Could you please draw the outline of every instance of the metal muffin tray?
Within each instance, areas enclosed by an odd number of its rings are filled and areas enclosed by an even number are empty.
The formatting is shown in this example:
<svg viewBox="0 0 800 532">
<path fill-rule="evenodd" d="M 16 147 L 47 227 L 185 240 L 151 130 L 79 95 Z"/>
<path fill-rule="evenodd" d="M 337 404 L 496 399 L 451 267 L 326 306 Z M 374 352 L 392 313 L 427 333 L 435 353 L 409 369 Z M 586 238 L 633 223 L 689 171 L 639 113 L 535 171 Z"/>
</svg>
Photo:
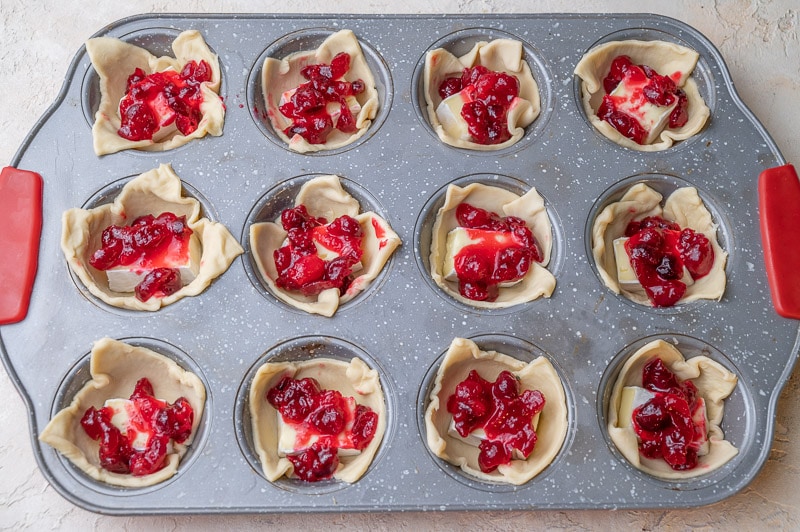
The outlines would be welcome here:
<svg viewBox="0 0 800 532">
<path fill-rule="evenodd" d="M 166 153 L 123 152 L 97 158 L 92 151 L 91 126 L 99 100 L 98 78 L 83 48 L 77 53 L 58 99 L 26 139 L 11 164 L 44 176 L 44 217 L 38 271 L 26 320 L 0 328 L 3 362 L 28 406 L 32 444 L 40 469 L 59 493 L 84 509 L 111 514 L 517 509 L 670 508 L 710 504 L 743 489 L 764 465 L 772 442 L 777 398 L 798 356 L 798 323 L 775 314 L 763 264 L 757 207 L 756 176 L 785 162 L 771 138 L 737 96 L 721 55 L 707 38 L 681 22 L 652 15 L 321 16 L 317 15 L 140 15 L 107 26 L 99 34 L 122 38 L 162 56 L 180 30 L 197 29 L 220 58 L 227 115 L 222 137 L 207 137 Z M 201 200 L 205 216 L 223 222 L 247 249 L 204 293 L 152 313 L 119 310 L 99 302 L 71 275 L 59 246 L 63 210 L 110 201 L 127 178 L 169 162 L 185 183 L 185 192 Z M 173 479 L 148 488 L 120 489 L 92 481 L 37 437 L 49 420 L 88 378 L 88 354 L 93 341 L 106 336 L 146 345 L 173 358 L 199 375 L 208 389 L 207 407 L 194 443 Z M 538 477 L 519 487 L 476 481 L 433 456 L 427 449 L 422 418 L 435 371 L 452 338 L 473 337 L 480 345 L 524 358 L 542 354 L 552 360 L 565 385 L 569 413 L 567 438 L 557 458 Z M 387 400 L 388 430 L 369 471 L 356 483 L 269 481 L 263 477 L 252 444 L 246 395 L 254 372 L 266 360 L 322 356 L 348 358 L 356 355 L 379 371 Z M 739 384 L 727 402 L 723 430 L 741 452 L 720 470 L 689 481 L 662 481 L 637 471 L 616 451 L 605 430 L 605 408 L 616 371 L 635 348 L 656 337 L 676 342 L 687 357 L 705 353 L 738 374 Z M 404 242 L 371 287 L 329 318 L 302 313 L 276 300 L 257 276 L 247 241 L 249 224 L 274 216 L 304 178 L 318 174 L 339 174 L 349 191 L 388 220 Z M 639 180 L 667 193 L 679 185 L 696 185 L 719 226 L 719 242 L 729 252 L 727 289 L 721 301 L 698 302 L 668 309 L 644 308 L 610 292 L 601 282 L 591 258 L 589 229 L 598 210 Z M 551 269 L 558 282 L 553 296 L 499 311 L 479 310 L 452 300 L 432 282 L 427 261 L 431 225 L 448 183 L 482 181 L 519 191 L 535 186 L 544 198 L 555 234 Z M 712 115 L 702 133 L 665 151 L 649 154 L 619 147 L 595 132 L 584 115 L 573 68 L 585 52 L 601 42 L 626 39 L 677 41 L 701 53 L 694 75 Z M 352 146 L 308 156 L 290 152 L 273 133 L 262 110 L 259 75 L 264 58 L 316 47 L 326 35 L 343 27 L 355 31 L 377 80 L 381 108 L 368 134 Z M 481 153 L 452 148 L 439 141 L 428 124 L 420 90 L 426 50 L 442 46 L 460 55 L 476 41 L 502 37 L 520 39 L 541 92 L 542 112 L 517 145 L 501 151 Z"/>
</svg>

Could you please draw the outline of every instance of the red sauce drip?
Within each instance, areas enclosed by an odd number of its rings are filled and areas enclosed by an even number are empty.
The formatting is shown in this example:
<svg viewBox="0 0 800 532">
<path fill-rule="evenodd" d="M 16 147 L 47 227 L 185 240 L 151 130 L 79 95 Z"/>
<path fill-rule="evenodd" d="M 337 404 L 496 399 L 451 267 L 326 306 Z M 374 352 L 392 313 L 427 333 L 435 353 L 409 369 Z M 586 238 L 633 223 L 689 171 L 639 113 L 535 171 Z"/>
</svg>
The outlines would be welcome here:
<svg viewBox="0 0 800 532">
<path fill-rule="evenodd" d="M 468 125 L 468 131 L 475 143 L 486 145 L 503 143 L 511 137 L 508 127 L 507 115 L 513 101 L 519 94 L 519 82 L 516 77 L 505 73 L 492 71 L 480 65 L 463 70 L 461 77 L 446 78 L 437 89 L 442 100 L 461 91 L 468 91 L 470 101 L 465 103 L 461 110 L 461 115 Z"/>
<path fill-rule="evenodd" d="M 622 55 L 615 58 L 612 63 L 608 74 L 603 81 L 605 93 L 597 114 L 600 119 L 608 122 L 623 135 L 639 144 L 643 144 L 647 137 L 648 133 L 633 117 L 617 109 L 614 99 L 610 94 L 624 78 L 633 80 L 644 81 L 644 76 L 651 81 L 643 87 L 642 92 L 645 99 L 654 105 L 667 106 L 671 105 L 677 100 L 677 105 L 670 114 L 669 121 L 669 128 L 680 128 L 688 122 L 688 100 L 684 91 L 678 87 L 671 77 L 661 75 L 650 67 L 646 65 L 634 65 L 628 56 Z"/>
<path fill-rule="evenodd" d="M 273 257 L 278 274 L 276 286 L 289 290 L 300 290 L 304 295 L 312 296 L 330 288 L 337 288 L 344 294 L 352 281 L 352 267 L 360 261 L 363 254 L 361 244 L 363 233 L 361 226 L 355 218 L 344 215 L 327 224 L 325 218 L 316 218 L 309 215 L 304 204 L 284 211 L 281 216 L 281 224 L 288 234 L 288 243 L 274 252 Z M 325 261 L 318 256 L 315 240 L 327 248 L 339 254 L 335 259 Z"/>
<path fill-rule="evenodd" d="M 152 386 L 147 378 L 142 378 L 136 384 L 130 399 L 141 414 L 141 419 L 131 419 L 138 430 L 151 433 L 145 450 L 137 450 L 132 447 L 132 441 L 125 437 L 118 428 L 110 423 L 114 412 L 110 406 L 97 409 L 93 406 L 86 410 L 80 422 L 86 434 L 92 439 L 100 442 L 99 456 L 102 467 L 110 472 L 139 476 L 148 475 L 164 468 L 168 442 L 172 440 L 177 443 L 183 443 L 191 434 L 194 413 L 192 407 L 184 397 L 180 397 L 172 404 L 155 398 Z"/>
<path fill-rule="evenodd" d="M 694 280 L 700 279 L 711 271 L 714 261 L 714 251 L 707 237 L 689 228 L 681 229 L 677 224 L 656 216 L 629 222 L 624 235 L 630 238 L 624 245 L 637 278 L 644 288 L 651 302 L 658 307 L 666 307 L 674 305 L 685 293 L 686 285 L 680 280 L 683 276 L 684 265 Z"/>
<path fill-rule="evenodd" d="M 518 380 L 508 371 L 502 371 L 493 383 L 485 380 L 473 369 L 464 381 L 457 385 L 454 394 L 449 397 L 447 403 L 447 411 L 453 415 L 455 429 L 465 439 L 474 429 L 483 428 L 487 438 L 481 442 L 478 461 L 481 471 L 488 473 L 493 471 L 500 465 L 510 463 L 515 448 L 527 459 L 533 450 L 537 439 L 536 433 L 532 426 L 532 419 L 544 408 L 545 398 L 539 390 L 525 390 L 520 395 Z"/>
<path fill-rule="evenodd" d="M 371 222 L 377 240 L 379 240 L 378 247 L 379 249 L 383 249 L 387 245 L 387 241 L 385 238 L 386 232 L 383 226 L 379 223 L 377 219 L 373 218 L 372 217 Z"/>
<path fill-rule="evenodd" d="M 508 233 L 514 245 L 500 245 L 491 239 L 479 237 L 481 233 L 477 231 L 469 236 L 479 238 L 482 242 L 466 246 L 454 257 L 455 270 L 459 280 L 459 293 L 469 299 L 479 301 L 495 301 L 499 292 L 498 284 L 522 279 L 528 271 L 532 262 L 541 262 L 543 258 L 540 248 L 531 231 L 522 219 L 512 216 L 501 218 L 498 214 L 462 202 L 456 209 L 456 218 L 460 226 L 470 229 Z"/>
<path fill-rule="evenodd" d="M 146 76 L 142 69 L 138 68 L 129 77 L 127 81 L 126 93 L 119 105 L 121 125 L 118 131 L 119 136 L 133 141 L 150 140 L 160 128 L 175 123 L 177 129 L 183 135 L 188 135 L 195 131 L 202 118 L 201 106 L 203 99 L 201 84 L 212 80 L 213 71 L 204 59 L 199 64 L 194 61 L 188 62 L 180 73 L 173 71 L 157 72 Z"/>
<path fill-rule="evenodd" d="M 633 411 L 633 428 L 640 440 L 639 452 L 647 458 L 655 459 L 662 458 L 675 470 L 689 470 L 697 466 L 697 452 L 706 434 L 706 427 L 696 424 L 693 419 L 700 405 L 697 395 L 697 389 L 691 381 L 680 382 L 658 357 L 643 367 L 643 388 L 655 393 L 654 397 Z"/>
<path fill-rule="evenodd" d="M 372 440 L 377 430 L 378 414 L 365 405 L 357 405 L 354 414 L 348 406 L 348 398 L 343 397 L 339 391 L 320 389 L 318 382 L 314 378 L 295 379 L 285 375 L 278 383 L 267 392 L 266 398 L 271 405 L 277 409 L 286 423 L 291 423 L 296 432 L 296 442 L 301 449 L 313 438 L 317 438 L 315 442 L 298 453 L 286 456 L 294 466 L 294 473 L 303 480 L 312 482 L 331 478 L 335 472 L 339 462 L 337 452 L 339 448 L 363 450 Z M 342 434 L 345 430 L 343 446 Z"/>
<path fill-rule="evenodd" d="M 164 212 L 157 217 L 146 215 L 138 218 L 129 226 L 110 225 L 104 230 L 101 237 L 101 248 L 94 252 L 88 263 L 96 269 L 105 271 L 118 266 L 129 266 L 134 265 L 143 270 L 153 270 L 136 286 L 136 297 L 144 302 L 153 296 L 162 297 L 173 293 L 181 288 L 180 276 L 176 268 L 153 268 L 154 265 L 164 264 L 169 257 L 188 257 L 190 237 L 193 231 L 187 225 L 185 216 L 177 217 L 174 213 Z"/>
<path fill-rule="evenodd" d="M 292 120 L 292 124 L 283 131 L 288 138 L 298 134 L 311 144 L 324 144 L 329 134 L 335 129 L 347 134 L 357 132 L 356 120 L 346 101 L 346 97 L 363 93 L 366 87 L 362 79 L 351 82 L 343 81 L 343 77 L 350 69 L 350 55 L 342 51 L 332 59 L 331 64 L 314 64 L 305 66 L 301 71 L 301 75 L 309 81 L 298 86 L 291 98 L 278 107 L 281 113 Z M 338 104 L 340 115 L 335 125 L 327 107 L 329 103 Z"/>
</svg>

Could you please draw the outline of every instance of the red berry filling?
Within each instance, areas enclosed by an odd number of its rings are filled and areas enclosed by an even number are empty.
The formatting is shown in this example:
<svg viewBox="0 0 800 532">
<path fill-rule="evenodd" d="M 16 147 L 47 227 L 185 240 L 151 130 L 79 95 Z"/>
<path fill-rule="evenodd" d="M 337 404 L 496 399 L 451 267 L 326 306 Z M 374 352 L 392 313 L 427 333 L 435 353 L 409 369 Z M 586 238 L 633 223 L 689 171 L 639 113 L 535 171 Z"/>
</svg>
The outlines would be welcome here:
<svg viewBox="0 0 800 532">
<path fill-rule="evenodd" d="M 714 261 L 714 251 L 708 238 L 704 235 L 689 228 L 681 229 L 677 224 L 656 216 L 629 222 L 624 235 L 630 238 L 625 244 L 625 248 L 636 276 L 653 305 L 659 307 L 673 306 L 686 293 L 686 284 L 682 282 L 684 265 L 694 281 L 700 279 L 711 271 Z"/>
<path fill-rule="evenodd" d="M 283 132 L 288 138 L 298 134 L 311 144 L 324 144 L 330 132 L 336 129 L 344 133 L 353 133 L 357 131 L 356 121 L 346 100 L 347 96 L 354 96 L 363 92 L 366 87 L 361 79 L 351 82 L 343 81 L 343 77 L 350 69 L 350 55 L 342 51 L 332 59 L 330 64 L 314 64 L 305 66 L 301 71 L 301 75 L 309 81 L 298 86 L 290 99 L 279 106 L 279 111 L 293 122 Z M 328 111 L 328 103 L 338 106 L 338 119 L 335 124 L 332 114 Z"/>
<path fill-rule="evenodd" d="M 102 272 L 118 266 L 134 266 L 142 270 L 153 270 L 135 287 L 136 298 L 146 302 L 152 296 L 163 297 L 171 294 L 182 288 L 181 280 L 177 269 L 157 267 L 160 265 L 174 263 L 173 258 L 180 257 L 185 262 L 189 256 L 189 242 L 192 231 L 187 225 L 185 216 L 177 217 L 174 213 L 164 212 L 157 217 L 146 215 L 138 218 L 129 226 L 110 225 L 104 230 L 101 237 L 101 248 L 94 252 L 88 263 Z"/>
<path fill-rule="evenodd" d="M 488 382 L 473 369 L 464 381 L 458 384 L 447 402 L 447 410 L 453 417 L 456 431 L 465 439 L 474 429 L 483 428 L 486 437 L 479 446 L 480 450 L 478 460 L 481 471 L 488 474 L 501 465 L 510 463 L 515 449 L 527 458 L 534 449 L 537 437 L 532 425 L 532 420 L 544 408 L 545 398 L 539 390 L 525 390 L 520 395 L 518 380 L 508 371 L 502 371 L 494 382 Z"/>
<path fill-rule="evenodd" d="M 180 73 L 173 71 L 158 72 L 148 75 L 139 67 L 127 79 L 126 93 L 119 105 L 121 125 L 117 133 L 122 137 L 131 141 L 150 140 L 160 128 L 174 123 L 178 131 L 183 135 L 188 135 L 195 131 L 202 118 L 201 106 L 203 99 L 201 84 L 212 80 L 213 71 L 206 61 L 197 62 L 189 61 Z"/>
<path fill-rule="evenodd" d="M 460 226 L 474 231 L 470 232 L 470 238 L 480 242 L 465 246 L 454 256 L 454 264 L 459 283 L 459 291 L 462 296 L 474 301 L 494 301 L 499 293 L 499 283 L 517 281 L 526 275 L 533 261 L 541 262 L 543 257 L 535 237 L 522 219 L 511 216 L 502 218 L 495 213 L 462 202 L 456 209 L 456 219 Z M 482 237 L 487 235 L 484 231 L 507 233 L 511 236 L 512 245 L 500 245 L 496 239 Z"/>
<path fill-rule="evenodd" d="M 597 116 L 611 125 L 623 135 L 639 144 L 645 144 L 648 133 L 634 117 L 618 109 L 615 99 L 611 94 L 621 81 L 627 79 L 644 85 L 641 89 L 641 94 L 634 94 L 635 98 L 660 106 L 669 106 L 677 101 L 677 105 L 672 111 L 669 118 L 669 128 L 680 128 L 688 122 L 688 100 L 684 91 L 678 87 L 670 77 L 661 75 L 647 65 L 634 65 L 628 56 L 622 55 L 615 58 L 611 65 L 609 73 L 603 81 L 604 88 L 606 93 L 598 110 Z"/>
<path fill-rule="evenodd" d="M 164 467 L 169 442 L 183 443 L 191 434 L 194 412 L 188 401 L 183 397 L 178 398 L 173 405 L 155 398 L 152 386 L 147 378 L 142 378 L 136 384 L 130 400 L 138 414 L 129 419 L 129 427 L 136 430 L 129 430 L 125 436 L 112 422 L 114 411 L 110 406 L 97 409 L 93 406 L 86 410 L 80 422 L 86 434 L 92 439 L 100 442 L 99 456 L 102 467 L 110 472 L 140 476 L 147 475 L 158 471 Z M 141 450 L 133 448 L 133 438 L 136 432 L 148 433 L 146 448 Z"/>
<path fill-rule="evenodd" d="M 467 91 L 469 95 L 461 110 L 461 116 L 466 121 L 469 133 L 475 143 L 486 145 L 499 144 L 511 138 L 507 122 L 507 115 L 513 101 L 519 94 L 519 82 L 516 77 L 502 72 L 491 71 L 480 65 L 464 69 L 460 77 L 446 78 L 438 88 L 439 96 L 444 99 L 462 91 Z"/>
<path fill-rule="evenodd" d="M 278 383 L 267 392 L 266 398 L 271 405 L 278 410 L 284 422 L 291 425 L 295 432 L 295 448 L 300 450 L 287 456 L 294 467 L 294 474 L 302 480 L 312 482 L 331 478 L 339 465 L 338 448 L 364 450 L 374 437 L 378 427 L 378 414 L 368 407 L 361 405 L 351 406 L 355 399 L 343 397 L 337 390 L 322 390 L 314 378 L 295 379 L 285 375 Z"/>
<path fill-rule="evenodd" d="M 663 458 L 673 470 L 689 470 L 697 466 L 698 449 L 706 437 L 707 430 L 704 424 L 695 422 L 696 414 L 703 404 L 698 399 L 696 386 L 690 381 L 679 381 L 669 368 L 665 366 L 661 359 L 656 358 L 643 367 L 643 387 L 655 394 L 653 398 L 633 410 L 633 427 L 639 439 L 639 450 L 642 455 L 651 459 Z"/>
<path fill-rule="evenodd" d="M 341 293 L 345 293 L 350 284 L 353 266 L 360 262 L 363 252 L 361 245 L 363 234 L 362 228 L 356 219 L 347 215 L 343 215 L 329 223 L 323 218 L 317 218 L 309 215 L 304 204 L 293 208 L 284 210 L 281 215 L 281 224 L 288 234 L 288 243 L 274 252 L 273 257 L 278 274 L 276 285 L 283 289 L 300 291 L 307 296 L 313 296 L 328 288 L 338 288 Z M 339 255 L 330 260 L 324 260 L 317 255 L 317 244 Z"/>
</svg>

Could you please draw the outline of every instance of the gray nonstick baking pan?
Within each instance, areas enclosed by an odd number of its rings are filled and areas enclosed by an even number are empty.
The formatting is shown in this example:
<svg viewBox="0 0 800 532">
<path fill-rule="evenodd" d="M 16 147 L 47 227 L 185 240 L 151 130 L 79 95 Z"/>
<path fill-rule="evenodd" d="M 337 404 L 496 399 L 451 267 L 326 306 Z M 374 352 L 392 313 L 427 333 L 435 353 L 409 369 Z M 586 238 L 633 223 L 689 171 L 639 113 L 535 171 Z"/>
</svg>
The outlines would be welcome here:
<svg viewBox="0 0 800 532">
<path fill-rule="evenodd" d="M 110 24 L 98 34 L 118 37 L 164 56 L 179 31 L 196 28 L 219 56 L 223 72 L 222 94 L 227 110 L 224 132 L 164 153 L 122 152 L 97 158 L 92 151 L 91 125 L 99 100 L 98 78 L 83 48 L 77 52 L 57 100 L 26 139 L 10 165 L 42 174 L 45 184 L 39 267 L 26 319 L 0 327 L 3 363 L 28 407 L 31 440 L 40 469 L 59 493 L 84 509 L 111 514 L 526 509 L 677 508 L 713 503 L 743 489 L 764 465 L 772 442 L 777 398 L 798 356 L 798 322 L 778 316 L 771 303 L 759 229 L 757 176 L 785 163 L 772 139 L 738 97 L 721 55 L 707 38 L 682 22 L 647 14 L 591 15 L 380 16 L 196 15 L 141 15 Z M 75 206 L 94 206 L 111 200 L 126 180 L 163 163 L 170 163 L 209 218 L 225 223 L 247 251 L 203 293 L 153 313 L 125 311 L 102 304 L 72 276 L 59 246 L 62 212 Z M 48 421 L 88 379 L 88 355 L 93 341 L 107 336 L 149 346 L 196 372 L 207 386 L 208 404 L 196 439 L 174 478 L 150 488 L 122 489 L 94 482 L 36 438 Z M 510 354 L 543 354 L 553 362 L 565 385 L 569 413 L 567 438 L 557 458 L 539 476 L 519 487 L 479 482 L 433 456 L 426 447 L 422 417 L 436 368 L 453 337 L 460 336 Z M 268 358 L 349 357 L 356 355 L 379 371 L 387 399 L 388 430 L 368 472 L 356 483 L 268 481 L 261 473 L 250 435 L 247 393 L 253 373 Z M 677 343 L 687 357 L 705 353 L 738 374 L 740 382 L 726 404 L 723 431 L 741 452 L 720 470 L 688 481 L 659 481 L 631 467 L 611 444 L 605 429 L 605 408 L 615 374 L 627 355 L 653 337 Z M 302 177 L 337 173 L 363 206 L 384 216 L 404 241 L 373 285 L 330 318 L 301 313 L 274 298 L 257 275 L 246 238 L 251 223 L 273 217 Z M 427 260 L 432 222 L 448 183 L 489 182 L 518 191 L 535 186 L 544 198 L 554 230 L 553 272 L 558 282 L 553 296 L 499 311 L 479 310 L 452 300 L 431 281 Z M 719 226 L 718 239 L 729 254 L 724 298 L 665 309 L 642 308 L 614 294 L 602 284 L 591 259 L 589 229 L 596 214 L 632 184 L 643 180 L 664 193 L 684 185 L 695 185 Z M 649 154 L 618 147 L 593 130 L 584 114 L 573 69 L 584 53 L 598 43 L 625 38 L 679 42 L 701 53 L 694 76 L 712 115 L 702 133 L 665 151 Z M 326 35 L 343 27 L 355 31 L 377 80 L 381 108 L 368 134 L 350 147 L 311 155 L 294 154 L 279 142 L 264 117 L 259 75 L 264 58 L 316 47 Z M 479 153 L 449 147 L 438 140 L 428 124 L 420 89 L 426 50 L 443 46 L 460 55 L 478 41 L 502 37 L 520 39 L 542 96 L 542 112 L 517 145 L 498 152 Z"/>
</svg>

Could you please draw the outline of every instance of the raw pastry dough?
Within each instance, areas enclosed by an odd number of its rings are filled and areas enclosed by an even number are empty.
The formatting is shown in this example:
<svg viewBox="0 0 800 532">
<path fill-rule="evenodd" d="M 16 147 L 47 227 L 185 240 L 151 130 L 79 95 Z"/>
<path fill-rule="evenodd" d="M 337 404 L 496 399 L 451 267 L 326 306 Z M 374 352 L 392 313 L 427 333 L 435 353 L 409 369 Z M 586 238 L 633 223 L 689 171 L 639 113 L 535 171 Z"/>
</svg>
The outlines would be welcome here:
<svg viewBox="0 0 800 532">
<path fill-rule="evenodd" d="M 611 204 L 604 208 L 594 221 L 592 232 L 592 252 L 599 273 L 605 285 L 613 291 L 637 303 L 653 306 L 644 291 L 630 291 L 621 289 L 616 276 L 616 264 L 612 242 L 617 238 L 622 237 L 629 222 L 651 216 L 659 216 L 677 223 L 682 229 L 687 227 L 705 235 L 709 240 L 714 251 L 714 262 L 710 272 L 687 287 L 685 294 L 677 304 L 702 299 L 720 300 L 724 292 L 726 283 L 725 266 L 728 254 L 720 247 L 716 237 L 717 227 L 694 187 L 679 188 L 668 197 L 662 210 L 661 204 L 662 195 L 643 183 L 638 183 L 630 188 L 619 201 Z"/>
<path fill-rule="evenodd" d="M 172 149 L 209 134 L 216 136 L 222 135 L 225 112 L 225 107 L 219 95 L 221 78 L 218 57 L 211 52 L 200 33 L 195 30 L 181 32 L 172 45 L 175 57 L 164 56 L 156 57 L 140 47 L 109 37 L 98 37 L 87 41 L 86 48 L 93 65 L 100 78 L 101 99 L 92 130 L 95 154 L 100 155 L 113 153 L 127 149 L 137 149 L 149 151 L 163 151 Z M 199 62 L 204 59 L 212 69 L 212 80 L 202 84 L 203 102 L 200 107 L 203 117 L 195 131 L 186 136 L 178 132 L 160 142 L 150 140 L 132 141 L 119 136 L 117 132 L 120 127 L 119 104 L 126 92 L 128 78 L 136 68 L 141 68 L 146 75 L 171 69 L 180 72 L 186 64 L 192 60 Z"/>
<path fill-rule="evenodd" d="M 538 86 L 532 75 L 529 65 L 523 58 L 522 42 L 510 39 L 497 39 L 490 42 L 480 41 L 466 54 L 457 58 L 447 50 L 440 48 L 427 52 L 424 73 L 424 91 L 429 121 L 439 137 L 445 143 L 456 147 L 482 151 L 499 150 L 517 143 L 524 136 L 524 128 L 531 124 L 540 113 L 540 99 Z M 464 68 L 469 68 L 480 65 L 496 72 L 504 72 L 517 78 L 519 82 L 519 96 L 508 112 L 508 130 L 512 137 L 503 143 L 486 145 L 454 138 L 446 133 L 435 112 L 442 100 L 438 90 L 442 82 L 449 77 L 460 77 Z"/>
<path fill-rule="evenodd" d="M 551 255 L 553 241 L 551 224 L 545 208 L 543 199 L 533 187 L 521 197 L 503 188 L 484 185 L 480 183 L 472 183 L 463 188 L 456 185 L 449 185 L 446 193 L 444 205 L 439 209 L 433 228 L 430 256 L 430 265 L 431 275 L 437 285 L 449 295 L 462 303 L 481 308 L 503 308 L 534 300 L 542 296 L 550 297 L 556 285 L 555 277 L 546 268 Z M 456 219 L 456 208 L 463 202 L 496 213 L 501 216 L 515 216 L 523 219 L 531 230 L 542 251 L 543 259 L 541 263 L 532 262 L 529 270 L 521 282 L 509 287 L 501 287 L 497 298 L 494 302 L 469 300 L 459 293 L 458 283 L 449 281 L 444 278 L 443 266 L 447 245 L 447 236 L 450 231 L 459 225 Z"/>
<path fill-rule="evenodd" d="M 359 202 L 343 189 L 337 175 L 327 175 L 314 178 L 303 185 L 295 199 L 295 206 L 303 204 L 311 216 L 324 218 L 329 222 L 343 215 L 350 215 L 358 221 L 363 231 L 362 248 L 364 253 L 361 259 L 363 268 L 355 273 L 355 277 L 345 293 L 340 295 L 338 287 L 324 290 L 315 296 L 305 296 L 300 292 L 284 290 L 275 284 L 278 274 L 275 266 L 274 251 L 282 247 L 287 235 L 278 216 L 275 222 L 254 223 L 250 228 L 250 244 L 259 273 L 274 295 L 291 306 L 313 314 L 331 317 L 340 305 L 350 300 L 366 288 L 379 273 L 394 251 L 401 243 L 400 238 L 383 218 L 372 212 L 359 213 Z M 384 235 L 377 237 L 375 225 L 383 229 Z"/>
<path fill-rule="evenodd" d="M 204 410 L 206 394 L 202 381 L 194 374 L 183 369 L 172 360 L 147 348 L 134 346 L 107 337 L 95 342 L 91 352 L 90 371 L 92 378 L 75 396 L 70 405 L 57 413 L 51 420 L 39 436 L 39 440 L 52 446 L 85 473 L 96 480 L 117 486 L 130 487 L 140 487 L 153 485 L 172 477 L 177 471 L 178 465 L 194 438 Z M 193 410 L 192 434 L 181 444 L 172 441 L 172 452 L 167 454 L 164 468 L 152 474 L 141 476 L 113 473 L 101 467 L 99 459 L 99 443 L 88 436 L 79 422 L 89 407 L 101 408 L 107 399 L 129 398 L 137 381 L 143 377 L 149 380 L 158 399 L 173 403 L 180 397 L 186 398 Z"/>
<path fill-rule="evenodd" d="M 196 199 L 182 196 L 181 182 L 170 166 L 162 164 L 157 168 L 144 173 L 128 182 L 114 202 L 88 210 L 73 208 L 63 213 L 61 246 L 70 267 L 91 293 L 110 305 L 126 309 L 155 311 L 184 297 L 198 295 L 217 277 L 226 271 L 232 261 L 244 251 L 223 224 L 200 218 L 200 204 Z M 188 226 L 200 240 L 202 251 L 199 271 L 194 281 L 172 294 L 162 298 L 152 297 L 144 302 L 138 300 L 133 293 L 117 293 L 109 289 L 106 273 L 92 267 L 88 261 L 96 249 L 101 247 L 102 230 L 111 225 L 128 225 L 141 216 L 149 214 L 156 216 L 164 212 L 171 212 L 179 216 L 185 215 Z"/>
<path fill-rule="evenodd" d="M 267 392 L 285 376 L 300 379 L 308 377 L 316 379 L 321 389 L 336 390 L 346 397 L 354 397 L 357 403 L 368 407 L 378 414 L 378 425 L 373 439 L 359 454 L 350 456 L 340 455 L 338 468 L 334 475 L 335 479 L 350 483 L 357 481 L 368 469 L 380 445 L 386 429 L 386 409 L 383 392 L 377 371 L 370 369 L 360 358 L 354 358 L 349 362 L 326 358 L 316 358 L 307 361 L 293 362 L 265 363 L 256 373 L 249 392 L 249 406 L 254 444 L 265 475 L 269 481 L 274 481 L 285 475 L 292 476 L 293 466 L 287 457 L 278 457 L 278 418 L 280 414 L 266 399 Z"/>
<path fill-rule="evenodd" d="M 647 41 L 627 40 L 609 42 L 596 47 L 585 54 L 576 66 L 574 73 L 581 78 L 582 103 L 587 116 L 594 127 L 609 139 L 622 146 L 641 151 L 659 151 L 671 147 L 675 141 L 685 140 L 701 131 L 710 115 L 710 111 L 699 92 L 697 85 L 691 76 L 700 55 L 694 50 L 672 43 L 661 41 Z M 626 137 L 608 123 L 598 118 L 597 111 L 606 92 L 603 86 L 603 79 L 608 75 L 612 61 L 619 55 L 628 55 L 634 64 L 643 64 L 649 66 L 662 75 L 669 76 L 675 81 L 677 86 L 685 91 L 688 101 L 687 109 L 689 116 L 688 123 L 677 129 L 664 128 L 658 140 L 648 145 L 641 145 Z"/>
<path fill-rule="evenodd" d="M 435 455 L 460 468 L 466 473 L 479 479 L 518 485 L 526 483 L 549 465 L 559 452 L 567 435 L 568 415 L 565 394 L 561 380 L 549 360 L 541 356 L 528 364 L 504 354 L 493 351 L 482 351 L 473 341 L 462 338 L 454 338 L 438 370 L 425 415 L 428 446 Z M 533 452 L 526 460 L 512 460 L 510 464 L 501 465 L 491 473 L 483 473 L 478 464 L 479 449 L 449 435 L 448 431 L 452 418 L 446 408 L 447 400 L 454 392 L 457 385 L 464 380 L 472 369 L 477 370 L 481 377 L 489 381 L 494 381 L 502 370 L 508 370 L 519 379 L 520 391 L 528 389 L 541 391 L 545 399 L 545 406 L 541 413 L 536 431 L 537 439 Z"/>
<path fill-rule="evenodd" d="M 294 53 L 280 60 L 269 57 L 265 60 L 262 71 L 262 94 L 267 108 L 267 112 L 275 133 L 294 151 L 302 153 L 336 149 L 352 143 L 364 135 L 377 114 L 379 102 L 375 81 L 355 34 L 350 30 L 342 30 L 331 35 L 315 50 Z M 281 96 L 284 92 L 294 89 L 308 80 L 301 75 L 302 67 L 313 64 L 330 64 L 334 56 L 342 52 L 348 53 L 350 57 L 350 68 L 343 78 L 350 83 L 360 78 L 365 83 L 365 91 L 355 96 L 362 108 L 356 117 L 357 132 L 349 134 L 333 128 L 324 144 L 311 144 L 298 134 L 290 138 L 282 132 L 292 124 L 292 120 L 281 113 L 279 107 Z"/>
<path fill-rule="evenodd" d="M 640 348 L 625 362 L 614 385 L 608 409 L 608 431 L 613 442 L 628 461 L 640 470 L 660 478 L 671 479 L 685 479 L 708 473 L 722 466 L 738 453 L 737 449 L 725 438 L 720 426 L 723 417 L 724 401 L 734 390 L 738 380 L 736 376 L 720 364 L 705 356 L 697 356 L 687 360 L 676 347 L 662 340 L 655 340 Z M 642 370 L 646 364 L 657 357 L 682 381 L 691 380 L 697 388 L 698 396 L 704 398 L 708 423 L 709 454 L 698 457 L 698 467 L 683 471 L 674 471 L 664 460 L 645 458 L 639 454 L 637 436 L 629 424 L 623 428 L 618 416 L 622 391 L 625 386 L 642 386 Z"/>
</svg>

